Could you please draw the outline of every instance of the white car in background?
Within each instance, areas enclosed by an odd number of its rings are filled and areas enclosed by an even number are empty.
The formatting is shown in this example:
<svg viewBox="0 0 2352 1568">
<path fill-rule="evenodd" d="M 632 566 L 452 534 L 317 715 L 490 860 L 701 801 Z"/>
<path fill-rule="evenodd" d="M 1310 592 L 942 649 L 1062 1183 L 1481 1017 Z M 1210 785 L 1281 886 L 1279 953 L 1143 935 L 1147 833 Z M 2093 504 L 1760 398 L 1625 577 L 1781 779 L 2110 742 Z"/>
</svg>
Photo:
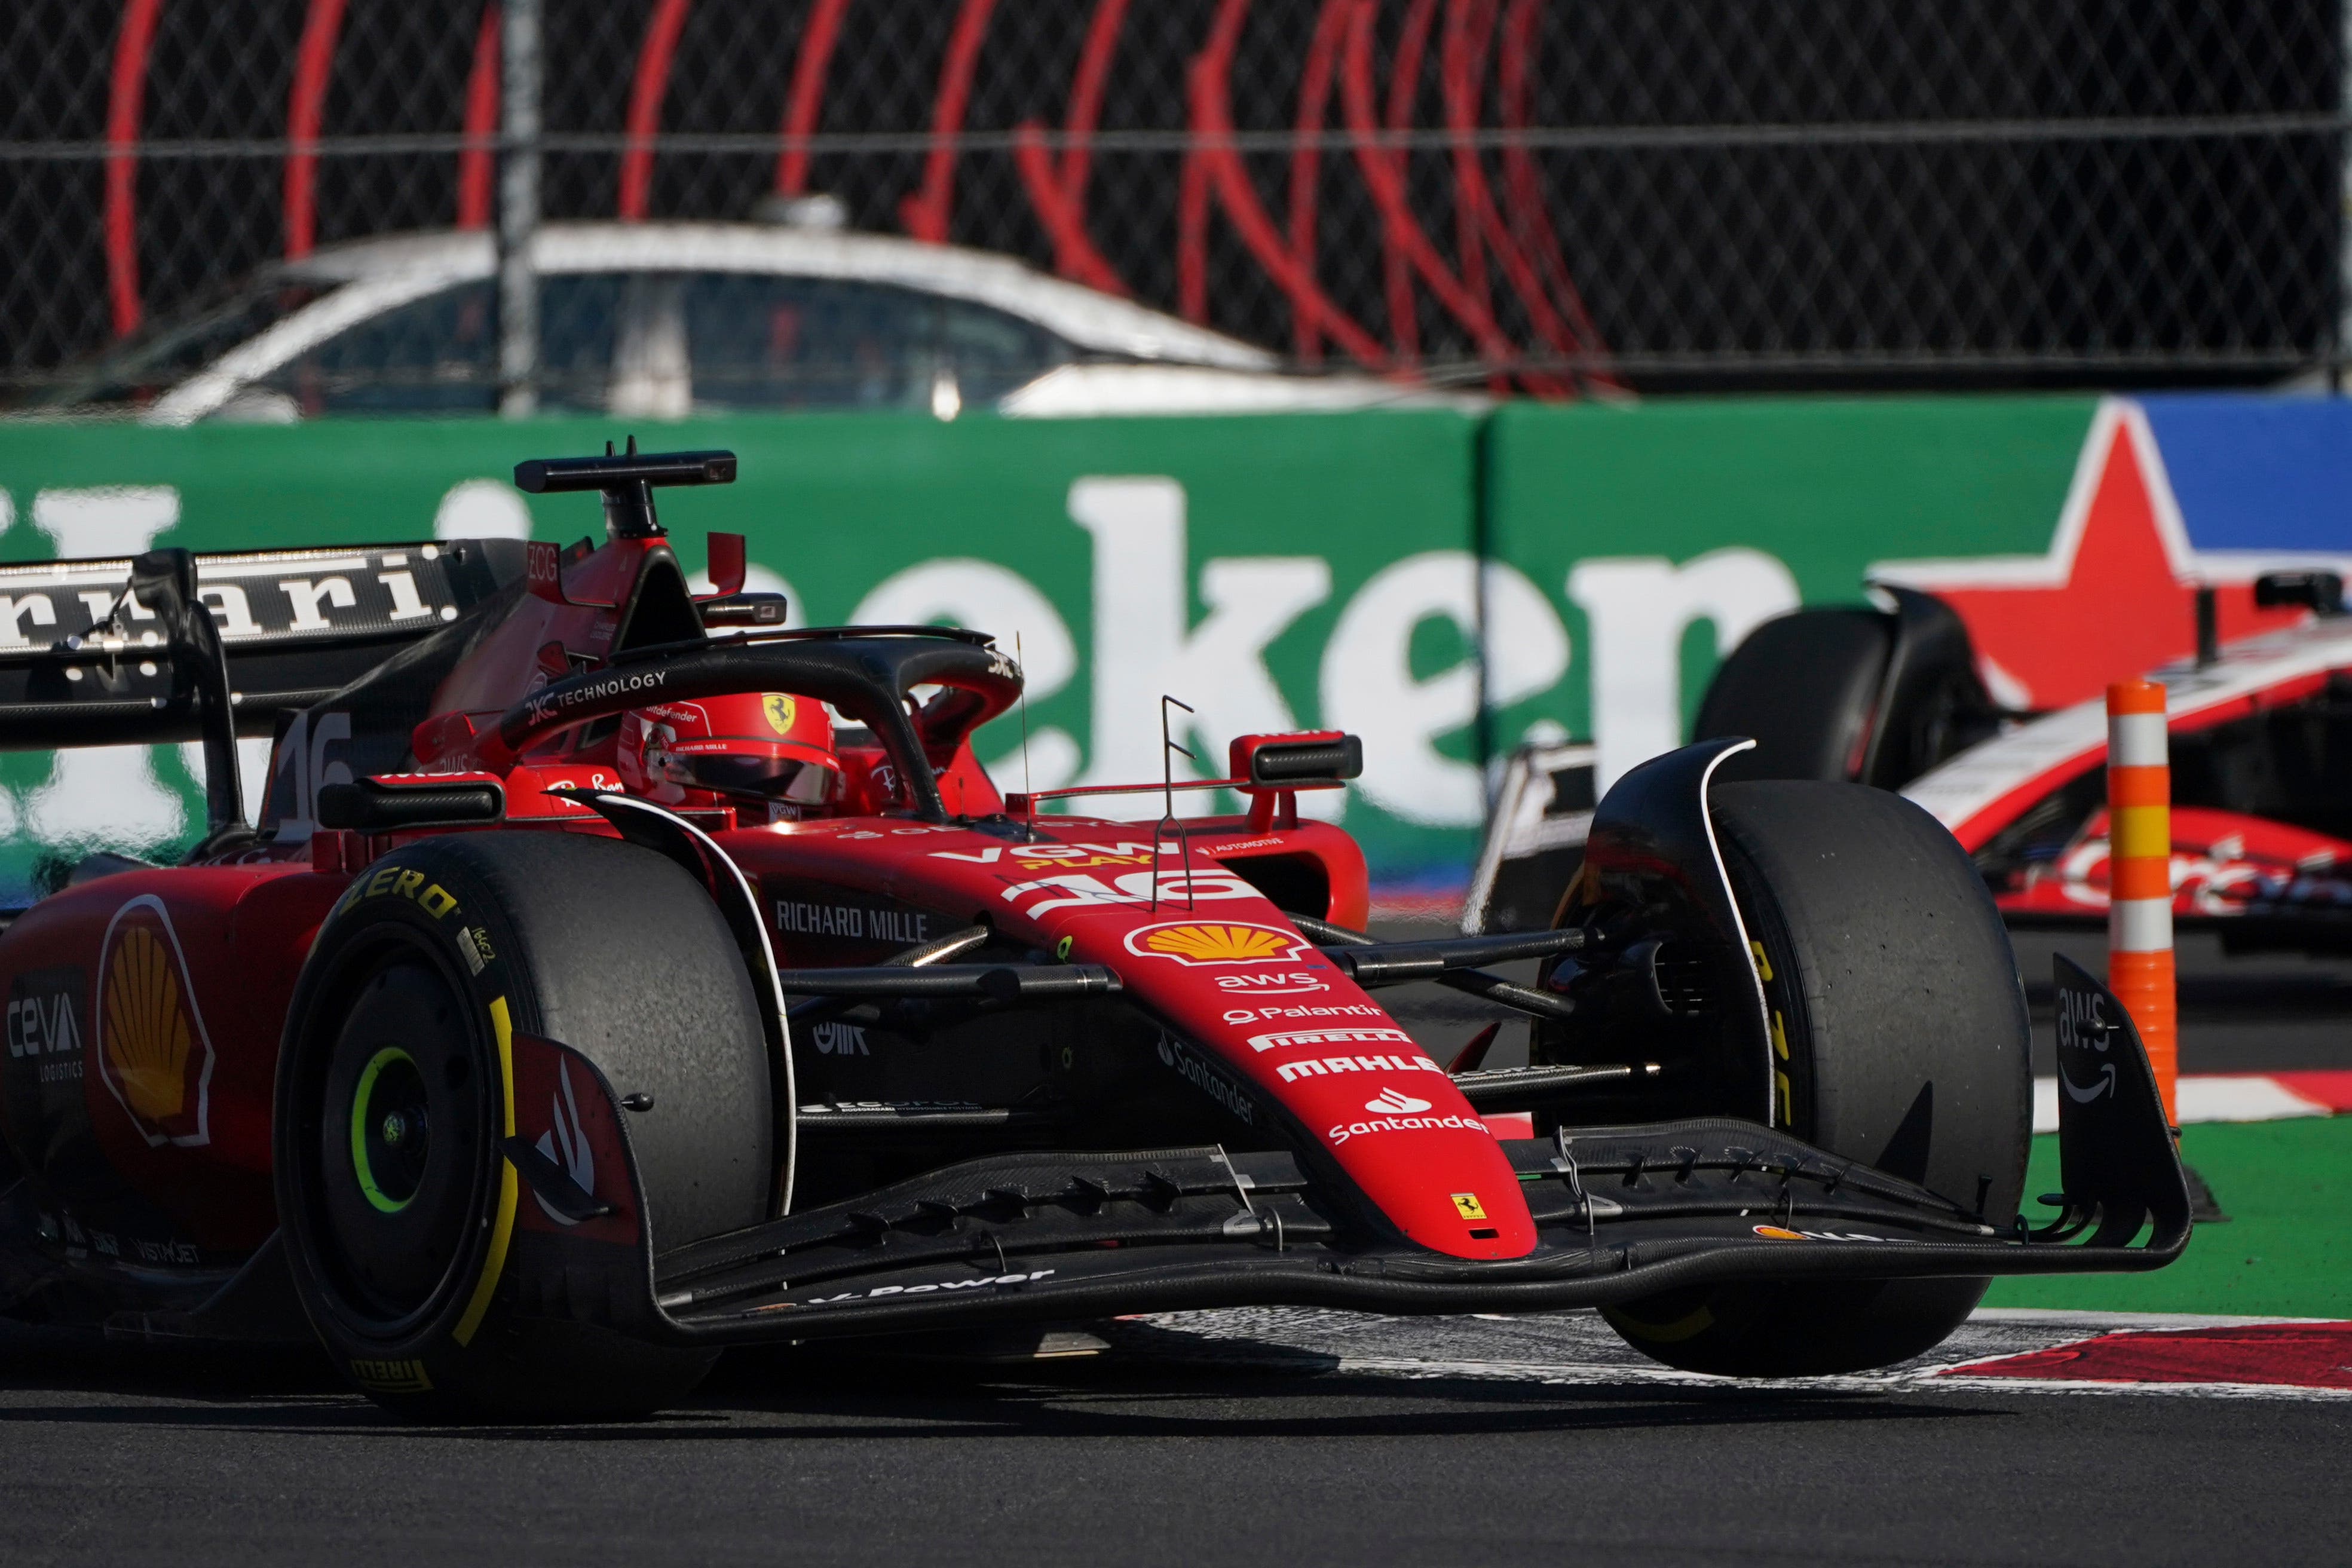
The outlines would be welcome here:
<svg viewBox="0 0 2352 1568">
<path fill-rule="evenodd" d="M 948 418 L 974 408 L 1027 416 L 1347 408 L 1462 401 L 1364 375 L 1286 375 L 1273 353 L 1034 269 L 1012 257 L 819 226 L 676 223 L 551 224 L 537 235 L 533 260 L 541 278 L 539 405 L 543 411 L 657 419 L 755 411 L 914 411 Z M 488 414 L 499 403 L 496 253 L 490 234 L 469 231 L 404 234 L 343 244 L 268 268 L 229 300 L 97 358 L 60 383 L 47 403 L 55 412 L 135 411 L 146 422 L 178 426 L 203 420 L 289 422 L 323 416 Z"/>
</svg>

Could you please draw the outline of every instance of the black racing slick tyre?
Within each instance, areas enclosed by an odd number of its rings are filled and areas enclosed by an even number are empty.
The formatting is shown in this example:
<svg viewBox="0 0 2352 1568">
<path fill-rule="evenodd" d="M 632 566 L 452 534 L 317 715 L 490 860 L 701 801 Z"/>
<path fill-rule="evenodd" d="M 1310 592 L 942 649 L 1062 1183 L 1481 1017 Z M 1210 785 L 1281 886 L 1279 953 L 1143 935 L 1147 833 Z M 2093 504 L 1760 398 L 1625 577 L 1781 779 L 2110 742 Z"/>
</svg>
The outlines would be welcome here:
<svg viewBox="0 0 2352 1568">
<path fill-rule="evenodd" d="M 336 1362 L 364 1392 L 394 1412 L 425 1421 L 582 1419 L 643 1414 L 685 1395 L 706 1373 L 716 1353 L 659 1345 L 634 1332 L 643 1253 L 528 1235 L 516 1215 L 533 1200 L 501 1143 L 516 1129 L 515 1038 L 560 1041 L 628 1103 L 626 1136 L 655 1247 L 666 1248 L 759 1222 L 772 1187 L 768 1053 L 757 1002 L 725 920 L 702 888 L 669 859 L 620 841 L 570 833 L 500 831 L 447 836 L 403 846 L 364 868 L 321 927 L 289 1008 L 277 1079 L 274 1174 L 283 1239 L 301 1304 Z M 609 1165 L 589 1178 L 591 1198 L 624 1177 Z M 565 1079 L 564 1090 L 606 1095 L 597 1083 Z"/>
<path fill-rule="evenodd" d="M 1902 797 L 1854 784 L 1783 780 L 1717 785 L 1711 813 L 1737 900 L 1759 959 L 1775 1047 L 1775 1122 L 1815 1145 L 1923 1184 L 2002 1226 L 2018 1212 L 2029 1146 L 2031 1100 L 2028 1016 L 2005 927 L 1965 853 L 1935 819 Z M 1636 1349 L 1684 1371 L 1748 1376 L 1824 1375 L 1892 1364 L 1932 1349 L 1964 1321 L 1989 1284 L 1983 1278 L 1940 1278 L 1879 1281 L 1744 1282 L 1674 1290 L 1604 1310 L 1608 1320 Z"/>
<path fill-rule="evenodd" d="M 1771 779 L 1852 780 L 1859 776 L 1895 637 L 1894 617 L 1873 610 L 1816 607 L 1781 616 L 1760 625 L 1722 661 L 1704 694 L 1692 732 L 1695 740 L 1738 734 L 1757 741 L 1755 750 L 1725 760 L 1717 780 Z"/>
</svg>

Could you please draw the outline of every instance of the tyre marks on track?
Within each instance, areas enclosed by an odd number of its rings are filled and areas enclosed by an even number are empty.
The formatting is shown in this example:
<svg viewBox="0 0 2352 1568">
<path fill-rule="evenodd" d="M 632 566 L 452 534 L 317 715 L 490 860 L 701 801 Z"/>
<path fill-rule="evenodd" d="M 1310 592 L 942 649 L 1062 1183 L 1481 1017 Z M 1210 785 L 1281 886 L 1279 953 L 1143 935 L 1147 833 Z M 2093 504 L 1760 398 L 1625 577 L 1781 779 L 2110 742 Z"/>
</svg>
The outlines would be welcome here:
<svg viewBox="0 0 2352 1568">
<path fill-rule="evenodd" d="M 1114 1356 L 1130 1361 L 1306 1375 L 1495 1380 L 1570 1385 L 1712 1388 L 1748 1395 L 1762 1393 L 1975 1391 L 2333 1401 L 2352 1399 L 2352 1321 L 2078 1312 L 2018 1309 L 1981 1310 L 1933 1352 L 1898 1366 L 1843 1376 L 1750 1381 L 1685 1373 L 1654 1363 L 1622 1342 L 1593 1311 L 1402 1319 L 1318 1309 L 1257 1308 L 1131 1317 L 1097 1329 Z"/>
</svg>

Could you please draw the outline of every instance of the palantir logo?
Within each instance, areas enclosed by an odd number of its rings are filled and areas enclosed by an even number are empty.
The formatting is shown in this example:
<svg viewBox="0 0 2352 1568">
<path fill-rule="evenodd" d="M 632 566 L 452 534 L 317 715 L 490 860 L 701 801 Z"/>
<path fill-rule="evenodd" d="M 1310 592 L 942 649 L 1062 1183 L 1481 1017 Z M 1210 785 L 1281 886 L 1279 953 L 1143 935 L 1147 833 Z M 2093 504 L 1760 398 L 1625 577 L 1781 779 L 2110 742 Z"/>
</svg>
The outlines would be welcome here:
<svg viewBox="0 0 2352 1568">
<path fill-rule="evenodd" d="M 1393 1088 L 1386 1088 L 1377 1096 L 1365 1103 L 1366 1111 L 1379 1114 L 1400 1115 L 1422 1112 L 1431 1109 L 1431 1102 L 1406 1095 Z"/>
</svg>

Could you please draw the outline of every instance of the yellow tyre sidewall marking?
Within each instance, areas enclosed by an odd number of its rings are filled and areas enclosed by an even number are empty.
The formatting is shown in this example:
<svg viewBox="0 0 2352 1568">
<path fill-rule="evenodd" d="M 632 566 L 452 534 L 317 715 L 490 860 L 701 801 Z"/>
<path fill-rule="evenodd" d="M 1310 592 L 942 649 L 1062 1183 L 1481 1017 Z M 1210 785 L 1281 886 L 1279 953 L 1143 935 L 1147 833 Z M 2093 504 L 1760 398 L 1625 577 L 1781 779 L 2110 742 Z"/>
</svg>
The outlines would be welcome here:
<svg viewBox="0 0 2352 1568">
<path fill-rule="evenodd" d="M 1769 1031 L 1772 1047 L 1779 1060 L 1773 1065 L 1774 1107 L 1778 1127 L 1793 1128 L 1793 1085 L 1790 1073 L 1780 1064 L 1791 1061 L 1783 1015 L 1780 1008 L 1772 1005 L 1769 1009 Z M 1751 940 L 1749 943 L 1755 969 L 1767 989 L 1768 1006 L 1771 999 L 1769 989 L 1775 979 L 1774 972 L 1760 941 Z"/>
<path fill-rule="evenodd" d="M 1612 1325 L 1630 1337 L 1650 1343 L 1674 1343 L 1688 1340 L 1714 1326 L 1716 1320 L 1708 1305 L 1703 1303 L 1687 1313 L 1669 1322 L 1656 1323 L 1632 1317 L 1617 1308 L 1602 1308 L 1603 1314 Z"/>
<path fill-rule="evenodd" d="M 488 1310 L 510 1244 L 519 1199 L 519 1175 L 511 1162 L 501 1153 L 499 1161 L 499 1190 L 497 1211 L 483 1271 L 452 1336 L 459 1347 L 468 1346 Z M 505 997 L 493 998 L 488 1006 L 495 1030 L 499 1063 L 503 1136 L 511 1138 L 516 1132 L 514 1104 L 511 1021 Z"/>
</svg>

